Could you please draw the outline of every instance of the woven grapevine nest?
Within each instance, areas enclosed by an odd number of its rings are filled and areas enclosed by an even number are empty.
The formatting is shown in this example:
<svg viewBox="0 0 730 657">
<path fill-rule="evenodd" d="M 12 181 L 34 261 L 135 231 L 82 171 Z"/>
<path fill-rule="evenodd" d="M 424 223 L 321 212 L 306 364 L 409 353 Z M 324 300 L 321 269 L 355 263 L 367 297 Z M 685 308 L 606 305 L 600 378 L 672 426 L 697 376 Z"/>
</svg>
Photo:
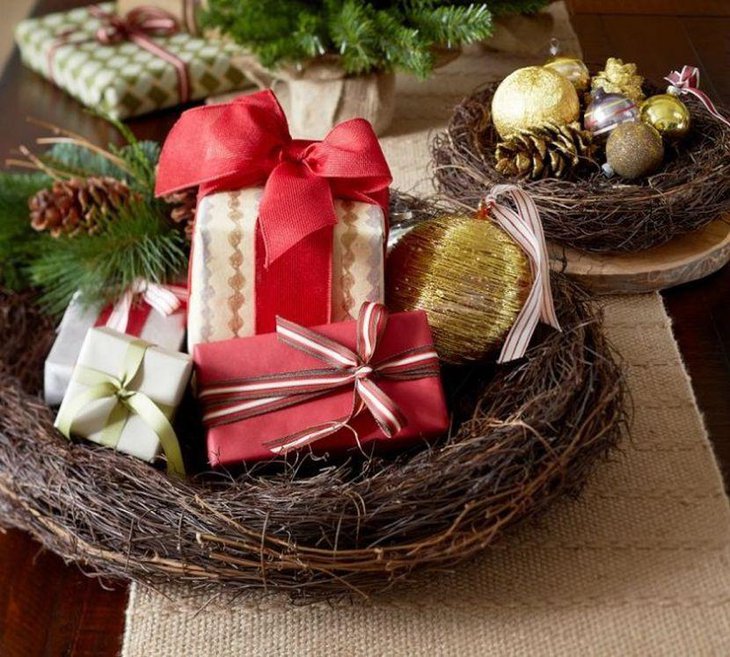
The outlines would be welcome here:
<svg viewBox="0 0 730 657">
<path fill-rule="evenodd" d="M 436 135 L 431 146 L 435 179 L 439 191 L 453 203 L 469 209 L 476 208 L 487 189 L 496 184 L 515 182 L 531 193 L 539 208 L 548 239 L 573 248 L 596 252 L 638 252 L 664 243 L 676 236 L 688 233 L 730 213 L 730 128 L 710 115 L 696 98 L 683 96 L 693 118 L 689 136 L 677 147 L 668 146 L 665 165 L 658 173 L 639 181 L 631 182 L 605 178 L 597 166 L 593 170 L 572 179 L 547 178 L 533 181 L 515 181 L 496 172 L 494 153 L 499 138 L 489 118 L 489 110 L 497 84 L 492 84 L 476 91 L 457 106 L 446 130 Z M 652 87 L 647 95 L 662 93 L 662 89 Z M 718 108 L 727 116 L 728 110 Z"/>
<path fill-rule="evenodd" d="M 215 593 L 253 588 L 288 593 L 301 599 L 377 593 L 425 568 L 448 568 L 490 546 L 505 529 L 538 513 L 559 496 L 576 494 L 597 461 L 616 445 L 626 423 L 624 378 L 616 357 L 602 333 L 600 317 L 584 292 L 557 273 L 552 281 L 563 333 L 545 329 L 535 340 L 526 358 L 508 367 L 482 364 L 444 370 L 444 380 L 454 418 L 452 432 L 429 446 L 421 445 L 401 454 L 325 461 L 307 456 L 289 466 L 260 465 L 236 474 L 206 472 L 182 481 L 137 460 L 87 442 L 68 442 L 53 427 L 53 413 L 39 398 L 43 359 L 54 337 L 52 325 L 37 310 L 31 297 L 0 292 L 0 485 L 0 523 L 25 529 L 48 548 L 97 575 L 131 579 L 155 586 L 189 581 L 199 591 Z M 184 409 L 178 423 L 182 444 L 188 446 L 188 460 L 204 459 L 201 434 Z"/>
</svg>

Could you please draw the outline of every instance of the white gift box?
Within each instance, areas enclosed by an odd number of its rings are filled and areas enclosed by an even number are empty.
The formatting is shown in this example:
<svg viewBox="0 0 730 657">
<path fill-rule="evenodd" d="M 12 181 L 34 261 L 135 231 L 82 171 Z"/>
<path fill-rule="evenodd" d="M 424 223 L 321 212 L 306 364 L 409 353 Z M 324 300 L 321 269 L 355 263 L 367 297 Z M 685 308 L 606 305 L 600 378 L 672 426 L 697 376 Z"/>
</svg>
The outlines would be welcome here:
<svg viewBox="0 0 730 657">
<path fill-rule="evenodd" d="M 150 345 L 146 350 L 138 373 L 127 387 L 148 397 L 170 419 L 183 398 L 192 372 L 192 360 L 190 356 Z M 118 378 L 123 374 L 130 344 L 138 339 L 106 328 L 93 328 L 88 331 L 80 351 L 76 368 L 87 368 Z M 161 448 L 160 441 L 153 428 L 146 423 L 142 417 L 130 412 L 115 448 L 119 451 L 150 462 L 158 456 Z M 71 425 L 71 434 L 100 444 L 108 419 L 118 402 L 114 396 L 98 399 L 87 404 L 79 410 Z M 55 426 L 60 424 L 59 419 L 66 415 L 79 396 L 91 388 L 77 380 L 75 368 L 59 411 Z"/>
<path fill-rule="evenodd" d="M 69 305 L 57 330 L 58 335 L 45 362 L 44 381 L 44 395 L 46 403 L 51 406 L 59 405 L 64 397 L 88 330 L 94 326 L 100 314 L 99 309 L 86 309 L 75 295 Z M 183 348 L 186 326 L 185 310 L 178 311 L 169 316 L 165 316 L 153 310 L 149 314 L 139 337 L 146 341 L 172 351 L 179 351 Z"/>
</svg>

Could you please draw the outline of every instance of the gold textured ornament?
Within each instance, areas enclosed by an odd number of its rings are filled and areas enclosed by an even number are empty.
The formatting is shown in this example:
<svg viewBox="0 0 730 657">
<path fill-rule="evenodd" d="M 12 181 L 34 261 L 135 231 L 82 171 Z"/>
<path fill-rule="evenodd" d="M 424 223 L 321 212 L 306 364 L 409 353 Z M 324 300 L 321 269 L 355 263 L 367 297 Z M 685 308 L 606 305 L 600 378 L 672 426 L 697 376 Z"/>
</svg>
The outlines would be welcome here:
<svg viewBox="0 0 730 657">
<path fill-rule="evenodd" d="M 481 359 L 501 346 L 525 302 L 532 283 L 532 276 L 528 259 L 520 247 L 500 228 L 487 218 L 453 215 L 447 215 L 421 222 L 397 242 L 389 256 L 387 266 L 387 302 L 390 309 L 396 311 L 424 310 L 428 315 L 437 352 L 444 361 L 457 364 Z"/>
<path fill-rule="evenodd" d="M 657 130 L 663 137 L 670 141 L 678 141 L 685 137 L 689 131 L 691 123 L 691 118 L 689 110 L 683 102 L 675 96 L 670 94 L 661 94 L 647 98 L 640 106 L 640 120 Z"/>
<path fill-rule="evenodd" d="M 614 172 L 625 179 L 636 179 L 650 174 L 656 171 L 663 161 L 664 153 L 662 138 L 654 128 L 646 124 L 639 122 L 619 125 L 610 134 L 606 144 L 606 150 L 607 166 Z"/>
<path fill-rule="evenodd" d="M 644 99 L 644 95 L 642 87 L 644 80 L 637 72 L 637 66 L 633 63 L 624 63 L 620 58 L 609 58 L 606 62 L 604 69 L 591 79 L 591 87 L 594 92 L 600 89 L 607 93 L 618 93 L 637 103 Z"/>
<path fill-rule="evenodd" d="M 579 119 L 580 107 L 577 92 L 568 79 L 552 70 L 543 67 L 531 66 L 516 70 L 502 81 L 495 91 L 491 108 L 493 122 L 498 133 L 503 139 L 520 130 L 543 126 L 547 123 L 554 123 L 560 125 L 571 123 Z"/>
<path fill-rule="evenodd" d="M 588 90 L 590 83 L 590 76 L 589 69 L 583 61 L 576 57 L 560 55 L 555 55 L 548 60 L 543 66 L 556 72 L 568 79 L 578 92 L 582 92 Z"/>
</svg>

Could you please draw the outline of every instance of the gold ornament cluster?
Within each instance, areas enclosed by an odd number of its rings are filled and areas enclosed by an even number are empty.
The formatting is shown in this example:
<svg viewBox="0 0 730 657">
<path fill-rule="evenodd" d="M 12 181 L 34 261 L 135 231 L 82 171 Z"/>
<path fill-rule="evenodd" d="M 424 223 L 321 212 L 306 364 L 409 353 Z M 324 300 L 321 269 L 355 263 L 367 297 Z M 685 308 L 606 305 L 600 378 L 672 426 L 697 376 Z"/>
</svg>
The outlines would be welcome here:
<svg viewBox="0 0 730 657">
<path fill-rule="evenodd" d="M 607 60 L 603 69 L 591 78 L 588 68 L 579 58 L 553 52 L 553 56 L 542 66 L 531 66 L 515 70 L 498 85 L 489 108 L 484 108 L 484 121 L 491 121 L 501 140 L 494 150 L 495 169 L 507 178 L 536 179 L 549 177 L 566 178 L 580 173 L 590 165 L 597 173 L 602 157 L 604 173 L 633 180 L 650 175 L 660 168 L 665 156 L 665 143 L 676 144 L 689 133 L 692 118 L 686 105 L 673 94 L 661 94 L 646 98 L 643 90 L 644 78 L 639 74 L 636 64 L 612 57 Z"/>
</svg>

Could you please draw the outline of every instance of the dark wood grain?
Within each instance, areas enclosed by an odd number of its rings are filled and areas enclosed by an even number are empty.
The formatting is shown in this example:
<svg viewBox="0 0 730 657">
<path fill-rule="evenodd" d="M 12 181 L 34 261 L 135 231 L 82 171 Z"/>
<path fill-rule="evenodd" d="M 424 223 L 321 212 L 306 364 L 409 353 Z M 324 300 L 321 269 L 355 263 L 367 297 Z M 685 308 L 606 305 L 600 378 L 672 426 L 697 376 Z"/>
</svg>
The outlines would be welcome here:
<svg viewBox="0 0 730 657">
<path fill-rule="evenodd" d="M 128 589 L 121 583 L 110 589 L 42 550 L 28 535 L 15 531 L 0 535 L 0 657 L 113 657 L 119 653 Z M 600 65 L 610 55 L 639 63 L 643 73 L 657 81 L 671 69 L 689 63 L 701 66 L 703 87 L 723 103 L 730 104 L 730 2 L 723 0 L 613 0 L 569 0 L 575 26 L 589 64 Z M 667 291 L 663 295 L 711 439 L 727 481 L 730 477 L 730 273 L 730 267 L 706 279 Z M 20 143 L 29 144 L 43 131 L 25 121 L 30 116 L 68 127 L 101 144 L 119 138 L 108 126 L 39 76 L 22 67 L 16 52 L 0 81 L 0 156 L 7 157 Z M 180 110 L 169 110 L 130 121 L 129 125 L 141 138 L 163 139 Z M 86 4 L 88 0 L 40 0 L 36 11 L 40 14 Z"/>
<path fill-rule="evenodd" d="M 112 657 L 118 655 L 124 624 L 124 611 L 127 599 L 127 587 L 118 583 L 103 588 L 97 580 L 86 577 L 75 567 L 66 566 L 57 556 L 44 550 L 27 535 L 18 531 L 11 531 L 0 535 L 0 656 L 5 657 Z"/>
</svg>

